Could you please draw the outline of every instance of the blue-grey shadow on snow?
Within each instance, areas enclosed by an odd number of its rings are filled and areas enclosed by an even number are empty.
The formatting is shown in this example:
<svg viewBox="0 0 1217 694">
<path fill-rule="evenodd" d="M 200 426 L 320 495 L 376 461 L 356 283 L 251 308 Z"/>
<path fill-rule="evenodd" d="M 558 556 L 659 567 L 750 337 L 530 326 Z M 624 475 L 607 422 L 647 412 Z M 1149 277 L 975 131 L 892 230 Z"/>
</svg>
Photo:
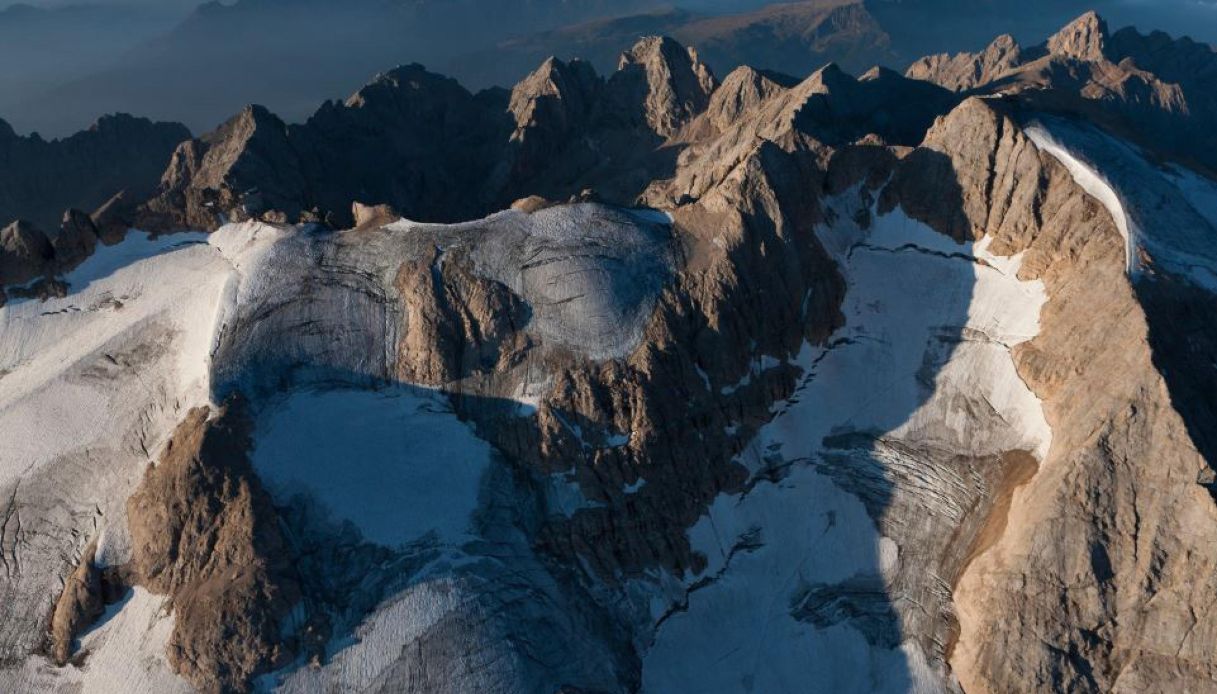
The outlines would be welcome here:
<svg viewBox="0 0 1217 694">
<path fill-rule="evenodd" d="M 137 230 L 130 230 L 123 241 L 109 246 L 98 243 L 93 253 L 73 269 L 55 278 L 41 278 L 18 288 L 7 288 L 10 306 L 40 299 L 30 295 L 35 287 L 50 280 L 66 285 L 66 295 L 68 299 L 86 290 L 95 282 L 108 278 L 116 272 L 140 262 L 194 245 L 207 244 L 207 234 L 200 232 L 181 232 L 154 236 Z"/>
<path fill-rule="evenodd" d="M 804 651 L 768 640 L 771 629 L 739 636 L 737 626 L 700 644 L 709 651 L 681 676 L 700 677 L 699 669 L 714 673 L 741 648 L 758 650 L 755 668 L 744 673 L 745 681 L 724 681 L 716 674 L 704 675 L 721 690 L 779 691 L 796 681 L 803 691 L 909 691 L 929 677 L 949 677 L 948 661 L 959 630 L 951 602 L 953 588 L 970 560 L 986 548 L 978 538 L 1002 510 L 1000 501 L 1036 469 L 1028 452 L 1012 451 L 981 457 L 962 455 L 932 427 L 970 429 L 981 425 L 1004 427 L 980 395 L 947 393 L 930 427 L 912 427 L 893 435 L 939 393 L 939 376 L 963 343 L 987 341 L 967 326 L 980 266 L 972 246 L 929 232 L 921 242 L 872 244 L 866 236 L 835 249 L 853 276 L 843 302 L 844 325 L 829 337 L 792 396 L 784 404 L 755 454 L 762 462 L 733 510 L 767 519 L 731 538 L 722 537 L 722 516 L 714 520 L 719 543 L 730 550 L 729 566 L 693 585 L 682 612 L 694 613 L 697 600 L 713 604 L 715 590 L 770 596 L 749 609 L 760 610 L 772 600 L 780 601 L 786 614 L 815 632 Z M 938 171 L 927 208 L 903 210 L 910 216 L 963 209 L 962 195 L 946 155 L 920 150 L 907 165 L 920 173 Z M 854 220 L 866 230 L 882 221 L 865 205 Z M 808 470 L 829 481 L 855 501 L 832 497 Z M 745 572 L 754 583 L 730 585 L 732 571 Z M 931 308 L 916 305 L 920 297 L 945 298 Z M 682 615 L 674 613 L 661 629 L 675 629 Z M 823 196 L 848 193 L 829 183 Z M 860 503 L 865 513 L 861 521 L 850 505 Z M 697 639 L 696 632 L 679 632 L 681 640 Z M 910 334 L 922 342 L 907 345 Z"/>
</svg>

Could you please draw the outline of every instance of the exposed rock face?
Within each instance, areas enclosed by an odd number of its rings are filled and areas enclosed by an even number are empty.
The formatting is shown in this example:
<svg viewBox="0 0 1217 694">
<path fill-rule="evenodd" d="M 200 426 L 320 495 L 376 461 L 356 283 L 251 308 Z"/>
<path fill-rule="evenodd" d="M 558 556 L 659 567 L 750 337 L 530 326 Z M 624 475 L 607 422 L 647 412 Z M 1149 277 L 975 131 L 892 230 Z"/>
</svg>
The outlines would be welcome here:
<svg viewBox="0 0 1217 694">
<path fill-rule="evenodd" d="M 89 129 L 60 140 L 46 141 L 35 135 L 25 137 L 17 136 L 8 125 L 0 120 L 0 225 L 21 217 L 45 229 L 55 229 L 64 210 L 69 208 L 94 209 L 122 189 L 142 198 L 152 193 L 169 156 L 177 144 L 190 136 L 185 127 L 174 123 L 154 123 L 148 120 L 120 114 L 102 117 Z"/>
<path fill-rule="evenodd" d="M 619 70 L 604 82 L 586 62 L 550 59 L 514 88 L 509 100 L 493 89 L 474 96 L 454 81 L 413 65 L 386 72 L 343 103 L 327 103 L 304 125 L 288 126 L 261 107 L 250 106 L 214 132 L 179 146 L 162 178 L 160 191 L 134 215 L 137 226 L 156 230 L 213 229 L 228 220 L 313 221 L 349 227 L 351 203 L 388 204 L 408 218 L 429 221 L 453 221 L 488 214 L 527 194 L 540 193 L 552 199 L 568 198 L 592 185 L 611 202 L 629 203 L 653 180 L 671 169 L 671 153 L 659 149 L 706 108 L 717 83 L 695 52 L 667 38 L 645 38 L 621 57 Z M 605 157 L 603 151 L 617 151 L 621 156 Z"/>
<path fill-rule="evenodd" d="M 1096 12 L 1092 11 L 1083 15 L 1049 39 L 1047 43 L 1047 50 L 1054 55 L 1089 62 L 1099 62 L 1108 59 L 1106 44 L 1108 32 L 1106 24 Z"/>
<path fill-rule="evenodd" d="M 127 193 L 123 191 L 117 193 L 94 211 L 90 216 L 97 230 L 99 238 L 103 244 L 112 245 L 121 241 L 125 238 L 127 232 L 134 223 L 137 202 Z"/>
<path fill-rule="evenodd" d="M 709 68 L 700 62 L 696 50 L 684 47 L 667 37 L 647 37 L 623 54 L 619 62 L 618 71 L 609 87 L 610 97 L 625 114 L 638 118 L 662 137 L 671 137 L 686 123 L 704 110 L 717 83 Z M 629 111 L 640 108 L 641 113 L 633 114 Z"/>
<path fill-rule="evenodd" d="M 923 58 L 914 63 L 908 68 L 906 75 L 913 79 L 930 81 L 955 91 L 965 91 L 996 80 L 1020 64 L 1022 60 L 1021 50 L 1016 41 L 1010 35 L 1002 35 L 996 39 L 981 53 L 940 54 Z"/>
<path fill-rule="evenodd" d="M 62 266 L 75 266 L 93 253 L 99 238 L 99 231 L 90 216 L 79 210 L 71 209 L 65 212 L 58 233 L 52 240 L 56 260 Z"/>
<path fill-rule="evenodd" d="M 19 219 L 0 230 L 0 286 L 23 284 L 45 273 L 49 268 L 54 256 L 54 248 L 45 234 L 30 223 Z"/>
<path fill-rule="evenodd" d="M 213 228 L 220 216 L 231 212 L 249 219 L 269 210 L 281 211 L 294 218 L 299 215 L 303 203 L 305 182 L 301 173 L 301 164 L 287 137 L 287 125 L 263 107 L 251 105 L 216 130 L 200 139 L 187 141 L 178 146 L 162 179 L 162 193 L 147 205 L 148 213 L 164 217 L 155 221 L 156 226 L 170 229 Z"/>
<path fill-rule="evenodd" d="M 174 668 L 203 691 L 245 690 L 252 676 L 289 662 L 292 653 L 280 634 L 284 620 L 301 596 L 275 510 L 249 465 L 250 424 L 237 402 L 214 414 L 206 408 L 191 410 L 170 439 L 158 464 L 148 470 L 145 480 L 127 503 L 133 553 L 130 571 L 135 581 L 169 597 L 176 618 L 169 646 L 169 659 Z"/>
<path fill-rule="evenodd" d="M 516 122 L 516 129 L 512 136 L 513 140 L 527 143 L 530 138 L 544 138 L 541 144 L 531 146 L 543 148 L 552 141 L 564 139 L 585 122 L 591 111 L 602 82 L 589 63 L 576 59 L 567 63 L 552 57 L 513 87 L 509 108 Z"/>
<path fill-rule="evenodd" d="M 921 60 L 909 67 L 908 76 L 932 81 L 947 87 L 983 93 L 1019 94 L 1022 103 L 1035 110 L 1084 115 L 1090 120 L 1103 123 L 1146 148 L 1212 170 L 1217 164 L 1217 143 L 1208 124 L 1217 116 L 1217 101 L 1213 97 L 1217 76 L 1217 51 L 1189 39 L 1173 40 L 1159 31 L 1145 37 L 1130 27 L 1110 35 L 1105 20 L 1090 11 L 1058 32 L 1042 46 L 1021 52 L 1001 39 L 978 55 L 937 56 Z"/>
<path fill-rule="evenodd" d="M 103 590 L 100 572 L 94 564 L 96 542 L 92 542 L 86 549 L 74 571 L 67 577 L 63 591 L 56 603 L 52 614 L 50 626 L 50 659 L 60 666 L 66 665 L 73 651 L 73 641 L 84 628 L 94 622 L 104 611 Z"/>
<path fill-rule="evenodd" d="M 413 65 L 385 73 L 343 103 L 328 102 L 306 124 L 289 127 L 261 106 L 249 106 L 214 132 L 180 145 L 162 179 L 160 193 L 146 204 L 139 220 L 142 226 L 164 229 L 198 228 L 214 229 L 227 219 L 314 220 L 349 225 L 351 203 L 390 204 L 413 218 L 448 219 L 470 215 L 484 204 L 484 193 L 463 191 L 466 182 L 485 181 L 494 165 L 494 154 L 484 148 L 501 145 L 508 128 L 506 116 L 493 114 L 499 104 L 493 96 L 475 98 L 453 81 Z M 366 171 L 395 172 L 372 180 Z"/>
<path fill-rule="evenodd" d="M 720 131 L 725 130 L 750 111 L 772 97 L 796 85 L 800 80 L 788 76 L 766 71 L 759 71 L 750 67 L 743 66 L 731 72 L 713 93 L 706 110 L 706 117 L 712 125 Z"/>
</svg>

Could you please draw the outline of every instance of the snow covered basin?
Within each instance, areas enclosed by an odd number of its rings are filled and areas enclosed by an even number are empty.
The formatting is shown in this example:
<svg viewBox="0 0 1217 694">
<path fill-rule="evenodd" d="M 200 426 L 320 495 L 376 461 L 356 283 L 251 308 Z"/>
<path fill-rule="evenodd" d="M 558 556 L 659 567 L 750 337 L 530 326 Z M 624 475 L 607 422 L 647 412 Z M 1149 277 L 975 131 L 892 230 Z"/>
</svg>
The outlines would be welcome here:
<svg viewBox="0 0 1217 694">
<path fill-rule="evenodd" d="M 477 506 L 481 480 L 491 461 L 492 448 L 456 417 L 442 394 L 406 386 L 364 391 L 350 388 L 294 391 L 266 407 L 258 419 L 253 463 L 258 473 L 279 503 L 301 494 L 319 503 L 335 522 L 351 522 L 368 541 L 395 548 L 426 538 L 451 547 L 470 538 L 471 517 Z"/>
</svg>

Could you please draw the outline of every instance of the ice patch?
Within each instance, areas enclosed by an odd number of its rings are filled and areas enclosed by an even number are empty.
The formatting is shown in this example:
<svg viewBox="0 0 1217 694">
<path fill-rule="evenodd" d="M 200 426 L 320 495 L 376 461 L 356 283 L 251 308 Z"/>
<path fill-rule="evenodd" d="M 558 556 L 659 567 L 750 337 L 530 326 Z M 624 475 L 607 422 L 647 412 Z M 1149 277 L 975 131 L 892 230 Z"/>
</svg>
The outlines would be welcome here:
<svg viewBox="0 0 1217 694">
<path fill-rule="evenodd" d="M 324 691 L 371 691 L 379 677 L 403 656 L 403 647 L 417 639 L 446 615 L 459 609 L 465 598 L 451 580 L 437 579 L 412 586 L 377 609 L 355 632 L 356 642 L 340 651 L 321 669 L 301 668 L 291 673 L 280 683 L 277 690 L 283 694 L 307 694 Z"/>
<path fill-rule="evenodd" d="M 639 220 L 649 224 L 671 225 L 673 222 L 673 217 L 667 212 L 652 208 L 630 208 L 625 210 L 629 214 Z"/>
</svg>

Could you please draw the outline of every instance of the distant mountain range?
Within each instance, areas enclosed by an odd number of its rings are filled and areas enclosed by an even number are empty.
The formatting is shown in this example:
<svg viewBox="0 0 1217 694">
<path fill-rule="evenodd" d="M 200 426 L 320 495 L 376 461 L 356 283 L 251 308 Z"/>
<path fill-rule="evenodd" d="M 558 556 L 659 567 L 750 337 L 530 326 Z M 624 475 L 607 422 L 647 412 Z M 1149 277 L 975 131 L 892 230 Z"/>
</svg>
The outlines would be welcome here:
<svg viewBox="0 0 1217 694">
<path fill-rule="evenodd" d="M 451 75 L 473 89 L 511 85 L 546 56 L 585 58 L 602 71 L 611 69 L 620 47 L 646 35 L 668 35 L 698 47 L 708 63 L 722 74 L 741 64 L 803 76 L 832 60 L 856 72 L 877 64 L 900 70 L 924 54 L 982 49 L 998 25 L 1021 41 L 1037 41 L 1090 4 L 1106 7 L 1114 21 L 1126 23 L 1121 12 L 1176 31 L 1208 31 L 1197 38 L 1217 41 L 1217 22 L 1184 22 L 1187 13 L 1217 14 L 1217 10 L 1169 3 L 1151 11 L 1114 0 L 1092 2 L 912 0 L 804 0 L 797 2 L 687 0 L 673 4 L 659 0 L 512 0 L 503 2 L 479 0 L 240 0 L 231 4 L 205 3 L 178 22 L 170 9 L 158 12 L 124 6 L 87 6 L 45 10 L 20 5 L 0 13 L 0 115 L 18 131 L 60 136 L 79 130 L 104 113 L 123 112 L 182 122 L 197 132 L 209 129 L 246 103 L 261 102 L 292 122 L 306 117 L 318 101 L 350 93 L 369 75 L 396 65 L 418 62 Z"/>
</svg>

